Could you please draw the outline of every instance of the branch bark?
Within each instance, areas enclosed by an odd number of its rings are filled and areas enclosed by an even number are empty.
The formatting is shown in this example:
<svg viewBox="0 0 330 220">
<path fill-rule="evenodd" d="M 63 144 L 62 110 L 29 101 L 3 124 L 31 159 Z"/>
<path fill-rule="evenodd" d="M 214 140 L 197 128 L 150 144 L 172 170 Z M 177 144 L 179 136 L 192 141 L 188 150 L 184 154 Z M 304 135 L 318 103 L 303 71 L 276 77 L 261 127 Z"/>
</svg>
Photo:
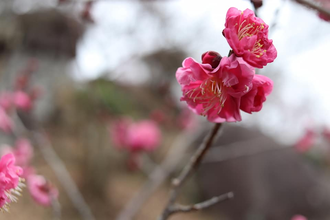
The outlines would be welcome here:
<svg viewBox="0 0 330 220">
<path fill-rule="evenodd" d="M 189 162 L 182 171 L 180 175 L 175 179 L 173 181 L 169 199 L 167 204 L 163 212 L 159 218 L 157 219 L 160 220 L 164 220 L 168 219 L 169 216 L 174 213 L 176 213 L 172 211 L 174 204 L 179 194 L 180 190 L 184 183 L 192 172 L 196 170 L 206 153 L 210 148 L 215 137 L 220 128 L 221 128 L 222 124 L 216 123 L 213 128 L 210 134 L 204 139 L 203 144 L 199 147 L 195 153 L 191 158 Z"/>
<path fill-rule="evenodd" d="M 330 10 L 325 9 L 322 5 L 316 3 L 310 0 L 295 0 L 296 2 L 300 4 L 308 7 L 318 11 L 318 12 L 322 12 L 321 13 L 326 15 L 330 17 Z"/>
<path fill-rule="evenodd" d="M 181 162 L 184 157 L 188 151 L 188 148 L 202 135 L 204 126 L 201 126 L 202 128 L 194 132 L 186 132 L 178 136 L 174 141 L 171 147 L 169 152 L 164 160 L 160 165 L 156 166 L 150 174 L 147 180 L 141 188 L 132 198 L 126 205 L 116 218 L 116 220 L 131 220 L 138 213 L 141 208 L 150 197 L 168 177 L 176 168 Z"/>
<path fill-rule="evenodd" d="M 85 201 L 77 186 L 74 181 L 71 177 L 63 162 L 59 157 L 52 146 L 50 142 L 46 137 L 46 135 L 42 132 L 37 124 L 30 115 L 22 112 L 17 112 L 18 117 L 22 123 L 22 127 L 29 131 L 32 140 L 39 149 L 43 156 L 46 161 L 53 170 L 64 189 L 81 216 L 85 220 L 94 220 L 95 218 L 92 213 L 89 207 Z"/>
<path fill-rule="evenodd" d="M 233 192 L 229 192 L 218 196 L 216 196 L 208 200 L 190 206 L 180 205 L 178 204 L 173 206 L 170 210 L 172 214 L 175 213 L 182 212 L 187 213 L 185 212 L 190 212 L 202 210 L 210 207 L 218 203 L 225 201 L 234 197 L 234 196 Z"/>
</svg>

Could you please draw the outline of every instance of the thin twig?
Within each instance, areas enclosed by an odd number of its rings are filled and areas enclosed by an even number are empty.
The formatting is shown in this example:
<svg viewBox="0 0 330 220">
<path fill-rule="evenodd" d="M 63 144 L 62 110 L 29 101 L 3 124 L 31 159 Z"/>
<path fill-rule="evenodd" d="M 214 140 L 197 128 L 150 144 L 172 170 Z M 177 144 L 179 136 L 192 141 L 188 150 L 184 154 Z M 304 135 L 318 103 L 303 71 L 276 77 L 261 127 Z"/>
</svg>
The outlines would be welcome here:
<svg viewBox="0 0 330 220">
<path fill-rule="evenodd" d="M 173 206 L 170 211 L 173 213 L 184 212 L 184 213 L 187 212 L 197 211 L 208 208 L 216 204 L 232 198 L 234 197 L 234 196 L 233 192 L 229 192 L 218 196 L 214 197 L 208 200 L 190 206 L 180 205 L 178 204 Z"/>
<path fill-rule="evenodd" d="M 94 220 L 95 218 L 92 213 L 75 183 L 65 166 L 63 161 L 59 157 L 52 146 L 49 140 L 46 138 L 46 134 L 38 129 L 35 120 L 33 120 L 31 116 L 20 112 L 18 112 L 18 116 L 22 123 L 22 127 L 23 127 L 30 132 L 32 141 L 37 145 L 43 156 L 46 161 L 52 169 L 56 175 L 61 184 L 74 205 L 84 220 Z"/>
<path fill-rule="evenodd" d="M 294 146 L 290 145 L 282 147 L 270 147 L 267 145 L 258 145 L 261 141 L 265 142 L 265 138 L 254 138 L 254 139 L 239 141 L 224 145 L 216 146 L 213 147 L 203 161 L 203 163 L 218 163 L 239 158 L 243 158 L 247 157 L 256 156 L 262 154 L 274 152 L 279 151 L 289 150 L 293 150 Z"/>
<path fill-rule="evenodd" d="M 171 209 L 177 198 L 179 194 L 179 192 L 183 184 L 187 179 L 189 176 L 199 165 L 204 156 L 211 146 L 214 139 L 216 135 L 222 124 L 218 123 L 216 123 L 213 128 L 210 134 L 204 139 L 203 144 L 199 147 L 195 153 L 191 158 L 189 162 L 182 171 L 178 178 L 174 179 L 172 183 L 172 188 L 171 190 L 169 199 L 167 204 L 163 212 L 159 218 L 157 219 L 161 220 L 165 220 L 172 214 Z"/>
<path fill-rule="evenodd" d="M 296 2 L 300 4 L 316 10 L 321 13 L 330 17 L 330 10 L 328 10 L 324 7 L 322 7 L 322 5 L 316 3 L 310 0 L 295 0 Z"/>
</svg>

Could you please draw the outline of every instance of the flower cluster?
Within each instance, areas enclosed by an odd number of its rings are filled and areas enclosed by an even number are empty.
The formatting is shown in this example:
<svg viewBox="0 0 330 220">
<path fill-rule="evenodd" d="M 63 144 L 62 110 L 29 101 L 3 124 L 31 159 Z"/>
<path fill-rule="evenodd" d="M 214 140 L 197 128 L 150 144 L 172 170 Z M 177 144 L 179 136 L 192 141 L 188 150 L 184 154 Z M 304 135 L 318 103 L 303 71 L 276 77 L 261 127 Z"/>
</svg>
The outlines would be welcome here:
<svg viewBox="0 0 330 220">
<path fill-rule="evenodd" d="M 217 123 L 241 121 L 240 110 L 250 113 L 260 111 L 267 96 L 271 93 L 273 86 L 273 82 L 267 77 L 255 74 L 255 68 L 261 68 L 274 60 L 277 55 L 276 49 L 268 37 L 268 26 L 259 18 L 255 17 L 254 13 L 248 9 L 242 12 L 235 8 L 230 8 L 227 13 L 225 27 L 223 33 L 232 49 L 230 53 L 229 57 L 222 57 L 216 52 L 211 51 L 207 52 L 202 55 L 202 63 L 198 63 L 192 58 L 186 58 L 183 62 L 183 66 L 177 70 L 176 75 L 177 80 L 181 86 L 183 94 L 181 101 L 186 101 L 191 110 L 200 115 L 206 116 L 209 121 Z"/>
<path fill-rule="evenodd" d="M 21 189 L 24 185 L 23 183 L 23 179 L 21 178 L 23 171 L 21 167 L 17 166 L 15 166 L 15 158 L 13 154 L 7 154 L 3 156 L 2 156 L 0 160 L 0 210 L 3 211 L 9 211 L 9 206 L 11 202 L 16 202 L 17 200 L 17 195 L 20 195 Z"/>
<path fill-rule="evenodd" d="M 0 128 L 3 132 L 8 133 L 12 132 L 13 127 L 13 123 L 10 116 L 15 110 L 29 112 L 33 107 L 33 103 L 35 99 L 39 96 L 40 92 L 38 88 L 34 87 L 30 89 L 29 84 L 32 72 L 36 71 L 37 65 L 37 60 L 31 59 L 27 67 L 23 69 L 18 77 L 17 77 L 14 88 L 14 91 L 7 91 L 0 93 Z"/>
<path fill-rule="evenodd" d="M 17 111 L 22 111 L 27 112 L 32 110 L 34 101 L 39 95 L 40 90 L 35 87 L 31 89 L 29 87 L 29 83 L 31 78 L 31 74 L 36 71 L 37 65 L 37 60 L 31 59 L 26 68 L 24 68 L 16 79 L 14 87 L 14 91 L 5 91 L 0 94 L 0 128 L 3 132 L 12 134 L 12 136 L 17 137 L 14 146 L 2 145 L 0 149 L 0 156 L 2 156 L 0 163 L 0 209 L 4 210 L 8 210 L 8 203 L 18 200 L 15 195 L 19 195 L 20 188 L 23 184 L 21 182 L 23 178 L 27 180 L 28 189 L 33 199 L 39 204 L 45 206 L 51 205 L 52 199 L 56 199 L 58 195 L 57 189 L 55 188 L 46 181 L 40 181 L 43 177 L 36 175 L 35 169 L 30 165 L 33 154 L 33 148 L 29 140 L 18 136 L 14 132 L 14 124 L 10 116 Z"/>
</svg>

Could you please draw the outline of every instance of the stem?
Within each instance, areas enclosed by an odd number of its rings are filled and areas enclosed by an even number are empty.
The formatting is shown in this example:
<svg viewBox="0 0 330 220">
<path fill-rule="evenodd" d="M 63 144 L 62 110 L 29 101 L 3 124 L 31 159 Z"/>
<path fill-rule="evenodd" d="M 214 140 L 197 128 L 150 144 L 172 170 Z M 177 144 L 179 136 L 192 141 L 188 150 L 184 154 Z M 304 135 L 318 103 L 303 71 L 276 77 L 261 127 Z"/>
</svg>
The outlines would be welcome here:
<svg viewBox="0 0 330 220">
<path fill-rule="evenodd" d="M 172 184 L 172 188 L 170 193 L 170 197 L 168 201 L 167 205 L 158 220 L 166 220 L 170 215 L 174 213 L 172 210 L 173 209 L 173 205 L 175 202 L 179 194 L 179 192 L 182 186 L 192 172 L 196 170 L 206 153 L 210 148 L 215 137 L 222 124 L 218 123 L 216 123 L 213 128 L 210 134 L 204 139 L 203 144 L 199 147 L 195 153 L 191 158 L 189 162 L 182 171 L 180 175 L 175 179 L 173 180 Z"/>
<path fill-rule="evenodd" d="M 231 192 L 227 193 L 217 196 L 203 202 L 195 204 L 190 206 L 178 205 L 173 206 L 171 210 L 172 213 L 184 212 L 185 213 L 187 212 L 198 211 L 212 206 L 223 201 L 230 199 L 234 197 L 234 194 Z"/>
<path fill-rule="evenodd" d="M 67 170 L 63 161 L 58 156 L 50 142 L 46 137 L 44 133 L 39 131 L 38 126 L 31 116 L 22 112 L 17 112 L 18 117 L 21 122 L 23 127 L 30 132 L 32 140 L 38 147 L 44 158 L 54 172 L 64 189 L 74 205 L 80 214 L 83 220 L 94 220 L 95 218 L 92 213 L 89 207 L 85 201 L 77 186 Z"/>
<path fill-rule="evenodd" d="M 131 199 L 125 206 L 123 210 L 119 214 L 115 220 L 132 220 L 142 207 L 145 203 L 152 195 L 163 183 L 170 174 L 172 174 L 175 169 L 181 162 L 184 159 L 187 152 L 196 140 L 202 135 L 204 126 L 201 126 L 201 128 L 194 132 L 184 132 L 183 134 L 179 134 L 173 143 L 168 154 L 162 163 L 154 168 L 152 172 L 149 174 L 148 179 L 141 188 Z"/>
<path fill-rule="evenodd" d="M 330 10 L 328 10 L 324 7 L 323 6 L 313 2 L 309 0 L 295 0 L 296 2 L 300 4 L 311 8 L 317 10 L 317 11 L 330 17 Z"/>
</svg>

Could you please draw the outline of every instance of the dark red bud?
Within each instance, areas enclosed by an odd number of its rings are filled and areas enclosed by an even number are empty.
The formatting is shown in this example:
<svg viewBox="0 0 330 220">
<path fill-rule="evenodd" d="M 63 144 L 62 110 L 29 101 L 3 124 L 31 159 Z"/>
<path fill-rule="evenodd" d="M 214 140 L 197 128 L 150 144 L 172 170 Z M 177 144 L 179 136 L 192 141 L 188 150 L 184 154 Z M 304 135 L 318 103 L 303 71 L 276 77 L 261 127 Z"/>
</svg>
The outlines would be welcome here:
<svg viewBox="0 0 330 220">
<path fill-rule="evenodd" d="M 251 0 L 251 2 L 254 6 L 255 10 L 256 9 L 260 8 L 263 4 L 263 0 Z"/>
<path fill-rule="evenodd" d="M 205 64 L 206 64 L 206 63 L 211 65 L 213 67 L 211 68 L 216 68 L 219 64 L 222 58 L 220 54 L 216 52 L 212 51 L 209 51 L 205 52 L 202 56 L 202 63 Z"/>
</svg>

